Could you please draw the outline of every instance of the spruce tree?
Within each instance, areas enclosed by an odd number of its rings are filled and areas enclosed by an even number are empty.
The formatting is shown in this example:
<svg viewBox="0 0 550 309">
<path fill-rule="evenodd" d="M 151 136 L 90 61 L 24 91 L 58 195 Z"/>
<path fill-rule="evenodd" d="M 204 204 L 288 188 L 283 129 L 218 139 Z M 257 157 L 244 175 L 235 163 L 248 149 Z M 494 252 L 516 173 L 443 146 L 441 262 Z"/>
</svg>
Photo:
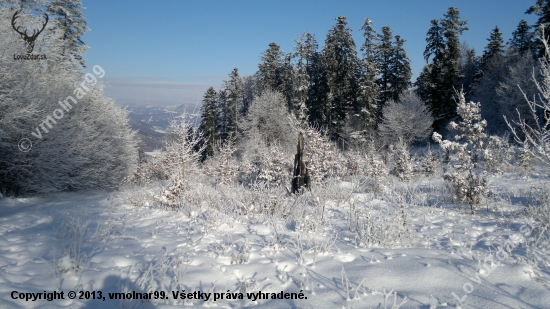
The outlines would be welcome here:
<svg viewBox="0 0 550 309">
<path fill-rule="evenodd" d="M 502 34 L 498 26 L 497 26 L 491 31 L 490 38 L 486 40 L 490 41 L 489 42 L 484 51 L 483 58 L 484 61 L 487 61 L 492 58 L 502 56 L 504 49 Z"/>
<path fill-rule="evenodd" d="M 378 83 L 380 91 L 380 105 L 381 107 L 387 102 L 393 98 L 390 85 L 391 73 L 391 59 L 393 55 L 392 33 L 390 26 L 383 26 L 382 29 L 382 33 L 380 42 L 377 47 L 376 59 L 378 64 L 379 70 L 379 76 Z"/>
<path fill-rule="evenodd" d="M 466 26 L 467 20 L 460 20 L 460 14 L 458 9 L 454 7 L 450 7 L 444 17 L 440 22 L 444 30 L 443 34 L 446 40 L 445 53 L 443 64 L 443 91 L 441 115 L 445 122 L 457 117 L 456 108 L 456 103 L 453 97 L 455 93 L 455 88 L 459 88 L 458 82 L 461 77 L 459 64 L 461 56 L 460 41 L 459 37 L 463 32 L 468 29 Z"/>
<path fill-rule="evenodd" d="M 481 65 L 481 57 L 476 55 L 475 50 L 469 48 L 465 41 L 464 43 L 461 44 L 462 55 L 460 63 L 460 72 L 461 78 L 458 84 L 463 88 L 465 93 L 467 94 L 466 98 L 469 99 L 473 94 L 476 82 L 478 81 Z"/>
<path fill-rule="evenodd" d="M 312 77 L 314 61 L 314 57 L 318 47 L 318 44 L 316 38 L 306 30 L 296 41 L 295 51 L 293 57 L 297 58 L 296 67 L 296 85 L 297 89 L 296 93 L 298 102 L 305 105 L 307 101 L 310 87 L 312 81 Z"/>
<path fill-rule="evenodd" d="M 504 50 L 502 34 L 497 25 L 491 32 L 490 36 L 487 40 L 489 41 L 488 45 L 486 46 L 483 54 L 481 57 L 479 65 L 479 69 L 475 77 L 478 82 L 482 80 L 483 75 L 492 70 L 496 66 L 498 66 L 498 62 L 504 62 L 510 59 L 503 59 L 504 54 Z"/>
<path fill-rule="evenodd" d="M 230 135 L 236 137 L 238 133 L 238 128 L 240 109 L 242 105 L 243 93 L 243 84 L 238 72 L 238 68 L 234 68 L 229 75 L 229 80 L 224 81 L 224 97 L 225 101 L 223 107 L 223 114 L 225 118 L 225 134 Z"/>
<path fill-rule="evenodd" d="M 460 14 L 457 8 L 450 7 L 444 17 L 438 21 L 432 19 L 430 28 L 427 35 L 427 44 L 424 56 L 427 62 L 433 56 L 432 61 L 423 70 L 419 76 L 415 84 L 418 88 L 417 92 L 429 105 L 433 112 L 435 129 L 440 130 L 444 128 L 447 122 L 456 117 L 456 104 L 453 98 L 454 93 L 454 89 L 460 87 L 459 83 L 462 79 L 460 61 L 462 56 L 461 52 L 459 35 L 469 28 L 466 27 L 467 20 L 460 20 Z"/>
<path fill-rule="evenodd" d="M 365 17 L 365 22 L 360 30 L 363 30 L 363 34 L 365 41 L 361 47 L 361 50 L 364 56 L 359 61 L 358 96 L 356 110 L 355 112 L 360 114 L 361 116 L 364 128 L 369 129 L 373 129 L 377 119 L 377 115 L 378 101 L 380 89 L 379 85 L 377 81 L 379 70 L 376 60 L 378 47 L 378 43 L 380 37 L 372 26 L 372 21 Z"/>
<path fill-rule="evenodd" d="M 207 144 L 205 150 L 203 157 L 210 156 L 214 155 L 214 148 L 218 139 L 219 122 L 219 115 L 217 103 L 217 98 L 218 94 L 212 86 L 205 93 L 202 101 L 201 112 L 201 121 L 199 127 L 200 130 L 203 134 L 205 143 Z"/>
<path fill-rule="evenodd" d="M 411 85 L 411 80 L 412 72 L 410 64 L 411 59 L 407 56 L 403 46 L 405 41 L 398 35 L 395 36 L 395 41 L 392 47 L 392 55 L 390 59 L 390 71 L 391 73 L 389 78 L 391 98 L 397 101 L 400 95 L 407 90 Z"/>
<path fill-rule="evenodd" d="M 432 19 L 430 27 L 428 31 L 426 41 L 427 41 L 427 45 L 423 55 L 427 63 L 429 63 L 429 59 L 433 56 L 432 62 L 439 63 L 443 61 L 445 52 L 445 39 L 443 35 L 444 30 L 437 19 Z"/>
<path fill-rule="evenodd" d="M 445 39 L 443 35 L 444 30 L 441 26 L 438 20 L 431 20 L 431 24 L 426 37 L 427 46 L 424 52 L 424 59 L 426 60 L 427 64 L 419 75 L 415 84 L 417 87 L 417 93 L 428 105 L 432 111 L 434 119 L 434 126 L 437 128 L 443 120 L 441 116 L 442 94 L 442 75 L 445 52 Z"/>
<path fill-rule="evenodd" d="M 512 34 L 512 38 L 509 40 L 508 44 L 514 48 L 517 53 L 519 57 L 523 56 L 526 52 L 531 51 L 532 53 L 535 46 L 533 40 L 533 34 L 530 30 L 530 26 L 528 24 L 526 20 L 521 20 L 516 29 Z"/>
<path fill-rule="evenodd" d="M 288 112 L 293 112 L 297 111 L 299 106 L 295 103 L 296 92 L 295 86 L 296 80 L 295 75 L 296 75 L 294 67 L 292 63 L 292 55 L 293 54 L 289 53 L 285 55 L 284 60 L 281 69 L 280 82 L 281 84 L 278 90 L 282 93 L 285 98 L 286 103 Z"/>
<path fill-rule="evenodd" d="M 269 44 L 269 49 L 262 53 L 261 61 L 258 66 L 259 68 L 258 73 L 259 77 L 258 82 L 258 87 L 261 92 L 268 90 L 277 91 L 281 91 L 283 86 L 282 77 L 283 68 L 285 64 L 285 55 L 278 44 L 273 42 Z"/>
<path fill-rule="evenodd" d="M 550 30 L 550 0 L 537 0 L 536 4 L 531 6 L 525 13 L 538 15 L 539 17 L 535 25 L 537 35 L 541 35 L 544 33 L 546 42 L 549 42 Z M 536 51 L 539 57 L 543 57 L 545 54 L 545 50 L 544 46 L 540 40 L 536 40 L 535 45 Z"/>
<path fill-rule="evenodd" d="M 381 40 L 377 47 L 377 60 L 380 74 L 378 82 L 380 91 L 380 109 L 391 100 L 397 101 L 402 92 L 408 89 L 411 85 L 410 80 L 412 73 L 410 66 L 410 60 L 407 56 L 403 47 L 404 41 L 399 35 L 395 36 L 395 41 L 392 35 L 390 26 L 383 26 Z"/>
<path fill-rule="evenodd" d="M 346 17 L 339 16 L 336 23 L 328 33 L 325 42 L 324 52 L 325 54 L 325 68 L 327 72 L 328 97 L 327 101 L 328 117 L 326 124 L 328 127 L 329 133 L 334 140 L 341 135 L 345 120 L 348 112 L 354 105 L 357 89 L 356 77 L 357 61 L 356 46 L 352 36 L 351 30 L 347 25 Z"/>
<path fill-rule="evenodd" d="M 221 142 L 225 142 L 230 137 L 231 129 L 232 113 L 231 115 L 229 105 L 230 97 L 230 91 L 219 91 L 217 98 L 218 122 L 218 126 L 219 138 Z"/>
<path fill-rule="evenodd" d="M 257 85 L 258 81 L 258 74 L 253 74 L 255 75 L 245 76 L 241 77 L 243 88 L 243 98 L 242 103 L 241 114 L 244 118 L 248 112 L 250 106 L 254 99 L 258 94 L 258 89 Z"/>
<path fill-rule="evenodd" d="M 325 68 L 326 61 L 325 60 L 326 56 L 324 51 L 317 51 L 312 54 L 308 67 L 308 74 L 310 77 L 310 86 L 308 90 L 306 105 L 309 115 L 309 122 L 315 126 L 322 126 L 326 124 L 328 120 L 328 116 L 330 112 L 327 105 L 329 88 L 328 85 L 327 72 Z"/>
</svg>

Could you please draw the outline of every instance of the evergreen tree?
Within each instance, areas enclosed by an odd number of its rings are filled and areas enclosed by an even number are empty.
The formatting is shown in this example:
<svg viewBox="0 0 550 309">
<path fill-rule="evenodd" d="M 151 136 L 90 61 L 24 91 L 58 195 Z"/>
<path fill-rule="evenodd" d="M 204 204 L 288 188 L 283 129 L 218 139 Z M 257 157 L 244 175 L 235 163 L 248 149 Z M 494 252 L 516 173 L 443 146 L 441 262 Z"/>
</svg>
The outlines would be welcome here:
<svg viewBox="0 0 550 309">
<path fill-rule="evenodd" d="M 380 108 L 387 102 L 393 98 L 393 95 L 391 91 L 390 76 L 392 74 L 391 69 L 391 62 L 393 54 L 392 34 L 391 30 L 389 26 L 383 26 L 382 29 L 382 33 L 380 42 L 377 47 L 376 60 L 378 64 L 379 70 L 379 76 L 378 81 L 380 92 Z"/>
<path fill-rule="evenodd" d="M 360 113 L 364 127 L 371 130 L 375 125 L 377 116 L 378 100 L 380 89 L 377 80 L 379 73 L 379 69 L 376 62 L 378 42 L 380 37 L 372 26 L 372 21 L 365 17 L 365 22 L 360 30 L 363 30 L 363 34 L 365 41 L 361 47 L 363 57 L 359 62 L 360 67 L 358 69 L 359 76 L 358 81 L 359 86 L 358 93 L 356 113 Z"/>
<path fill-rule="evenodd" d="M 394 100 L 398 100 L 400 95 L 405 91 L 412 85 L 410 80 L 412 75 L 412 71 L 410 65 L 410 59 L 407 55 L 403 47 L 405 41 L 398 35 L 395 36 L 395 41 L 392 47 L 392 55 L 390 61 L 390 73 L 391 73 L 389 78 L 391 98 Z"/>
<path fill-rule="evenodd" d="M 533 33 L 529 31 L 531 30 L 526 20 L 521 20 L 516 30 L 512 33 L 512 37 L 509 41 L 508 44 L 515 48 L 515 50 L 518 54 L 519 58 L 529 51 L 533 51 L 534 46 L 533 37 Z"/>
<path fill-rule="evenodd" d="M 423 68 L 414 85 L 417 86 L 417 92 L 424 102 L 428 104 L 433 113 L 433 116 L 435 120 L 434 124 L 437 127 L 440 121 L 441 109 L 441 98 L 442 82 L 441 78 L 442 74 L 443 61 L 445 52 L 445 39 L 443 35 L 443 29 L 437 19 L 433 19 L 429 28 L 426 39 L 427 45 L 423 55 L 427 65 Z M 430 62 L 430 57 L 432 61 Z"/>
<path fill-rule="evenodd" d="M 457 8 L 451 6 L 440 22 L 444 30 L 443 34 L 446 40 L 445 53 L 443 61 L 443 89 L 441 116 L 446 121 L 453 119 L 457 116 L 456 109 L 456 103 L 453 98 L 455 91 L 455 87 L 459 88 L 458 82 L 461 77 L 459 65 L 461 54 L 459 35 L 464 31 L 469 29 L 465 26 L 467 22 L 466 20 L 460 20 L 460 14 Z"/>
<path fill-rule="evenodd" d="M 440 103 L 439 88 L 435 87 L 440 83 L 438 81 L 440 68 L 436 64 L 432 62 L 425 65 L 416 80 L 414 84 L 417 87 L 416 92 L 421 98 L 425 102 L 427 103 L 434 116 L 434 120 L 439 120 L 438 115 L 440 114 L 439 109 L 438 103 Z"/>
<path fill-rule="evenodd" d="M 397 101 L 401 93 L 406 90 L 411 86 L 410 79 L 412 72 L 410 66 L 410 60 L 407 56 L 403 47 L 404 41 L 398 34 L 393 41 L 391 29 L 388 25 L 382 28 L 382 35 L 381 40 L 377 47 L 377 59 L 380 75 L 378 81 L 380 91 L 379 110 L 388 102 L 391 100 Z"/>
<path fill-rule="evenodd" d="M 240 109 L 242 105 L 243 91 L 243 86 L 242 81 L 238 73 L 238 68 L 234 68 L 229 75 L 229 80 L 224 81 L 224 99 L 225 101 L 223 105 L 224 109 L 222 113 L 224 115 L 225 129 L 224 133 L 231 136 L 236 137 L 238 133 L 238 128 Z"/>
<path fill-rule="evenodd" d="M 325 68 L 327 72 L 328 97 L 327 104 L 327 114 L 328 118 L 326 124 L 328 127 L 329 133 L 333 139 L 339 137 L 348 112 L 354 105 L 357 90 L 356 75 L 357 63 L 356 46 L 351 33 L 351 29 L 347 27 L 346 17 L 339 16 L 336 23 L 328 33 L 325 42 L 324 52 L 325 56 Z"/>
<path fill-rule="evenodd" d="M 306 106 L 309 113 L 309 121 L 312 125 L 317 126 L 325 125 L 328 121 L 328 116 L 330 112 L 327 104 L 329 91 L 328 85 L 327 72 L 324 65 L 326 64 L 324 51 L 317 51 L 312 54 L 308 67 L 308 74 L 310 77 L 310 84 L 307 97 Z"/>
<path fill-rule="evenodd" d="M 461 78 L 458 84 L 462 86 L 468 100 L 470 100 L 470 98 L 473 94 L 476 82 L 478 81 L 481 63 L 481 57 L 477 56 L 474 49 L 469 48 L 466 42 L 461 43 L 461 57 L 460 66 Z"/>
<path fill-rule="evenodd" d="M 539 16 L 539 17 L 535 25 L 537 35 L 542 35 L 544 32 L 546 42 L 549 42 L 548 36 L 550 36 L 550 0 L 537 0 L 536 4 L 531 6 L 526 12 L 526 14 L 534 14 Z M 545 54 L 545 50 L 544 46 L 540 40 L 535 40 L 535 48 L 537 53 L 539 57 L 543 57 Z"/>
<path fill-rule="evenodd" d="M 82 12 L 83 8 L 81 0 L 54 0 L 47 4 L 47 13 L 54 23 L 54 27 L 60 29 L 63 34 L 63 44 L 61 52 L 64 57 L 69 57 L 70 61 L 74 61 L 83 68 L 85 67 L 85 62 L 83 55 L 89 47 L 82 41 L 81 37 L 89 30 L 86 23 L 85 16 Z"/>
<path fill-rule="evenodd" d="M 296 85 L 297 89 L 296 93 L 298 102 L 301 104 L 306 104 L 310 87 L 312 81 L 312 77 L 314 58 L 318 45 L 316 38 L 306 30 L 296 41 L 295 52 L 293 56 L 297 58 L 296 67 Z"/>
<path fill-rule="evenodd" d="M 285 98 L 286 103 L 288 112 L 293 112 L 298 110 L 298 104 L 294 103 L 296 95 L 295 91 L 295 82 L 296 84 L 294 67 L 292 64 L 292 55 L 293 54 L 289 53 L 285 55 L 283 64 L 281 68 L 281 77 L 280 75 L 281 83 L 279 89 Z"/>
<path fill-rule="evenodd" d="M 467 21 L 460 19 L 460 15 L 458 9 L 454 7 L 450 7 L 444 17 L 441 21 L 432 20 L 431 25 L 426 37 L 427 45 L 424 54 L 427 63 L 431 57 L 432 62 L 425 66 L 418 78 L 415 84 L 418 88 L 417 92 L 421 97 L 430 107 L 433 113 L 434 119 L 434 129 L 439 130 L 444 128 L 447 122 L 456 116 L 456 104 L 453 98 L 455 87 L 460 87 L 459 83 L 462 79 L 460 62 L 462 57 L 459 36 L 464 31 L 469 29 L 466 26 Z"/>
<path fill-rule="evenodd" d="M 292 54 L 285 54 L 281 49 L 279 45 L 275 43 L 270 43 L 268 48 L 262 55 L 258 73 L 259 75 L 258 84 L 259 92 L 261 93 L 269 90 L 281 92 L 284 96 L 287 102 L 287 107 L 289 111 L 293 109 L 294 87 L 294 69 L 291 62 Z"/>
<path fill-rule="evenodd" d="M 479 65 L 479 69 L 475 76 L 476 81 L 481 82 L 482 78 L 488 71 L 492 71 L 491 74 L 494 74 L 494 68 L 498 66 L 498 62 L 506 62 L 511 59 L 502 59 L 504 51 L 502 34 L 497 25 L 491 32 L 488 45 L 486 46 L 483 54 L 480 61 Z"/>
<path fill-rule="evenodd" d="M 230 138 L 231 127 L 232 115 L 230 112 L 229 103 L 230 97 L 230 91 L 219 91 L 217 100 L 218 120 L 219 139 L 223 142 Z"/>
<path fill-rule="evenodd" d="M 278 44 L 273 42 L 269 44 L 269 49 L 262 53 L 261 61 L 259 65 L 259 69 L 258 74 L 259 74 L 258 85 L 260 92 L 267 90 L 280 91 L 282 92 L 282 85 L 283 87 L 282 76 L 283 68 L 285 64 L 285 55 Z"/>
<path fill-rule="evenodd" d="M 426 41 L 427 41 L 427 45 L 423 55 L 427 63 L 429 63 L 429 59 L 433 56 L 432 63 L 438 63 L 443 62 L 445 51 L 445 39 L 443 35 L 444 30 L 437 19 L 432 19 L 430 27 L 428 31 Z"/>
<path fill-rule="evenodd" d="M 504 49 L 502 34 L 498 26 L 497 26 L 491 31 L 490 38 L 486 40 L 490 41 L 489 42 L 485 49 L 483 56 L 483 58 L 484 62 L 494 57 L 498 57 L 503 55 Z"/>
<path fill-rule="evenodd" d="M 253 101 L 254 97 L 258 95 L 257 83 L 258 81 L 258 75 L 257 74 L 250 76 L 245 76 L 241 77 L 243 88 L 243 96 L 241 112 L 242 116 L 246 116 L 248 112 L 250 105 Z"/>
<path fill-rule="evenodd" d="M 218 127 L 219 115 L 217 103 L 217 98 L 218 94 L 212 86 L 205 93 L 202 101 L 201 112 L 201 121 L 199 127 L 200 130 L 203 134 L 206 145 L 205 151 L 202 157 L 211 156 L 214 154 L 214 148 L 218 139 Z"/>
</svg>

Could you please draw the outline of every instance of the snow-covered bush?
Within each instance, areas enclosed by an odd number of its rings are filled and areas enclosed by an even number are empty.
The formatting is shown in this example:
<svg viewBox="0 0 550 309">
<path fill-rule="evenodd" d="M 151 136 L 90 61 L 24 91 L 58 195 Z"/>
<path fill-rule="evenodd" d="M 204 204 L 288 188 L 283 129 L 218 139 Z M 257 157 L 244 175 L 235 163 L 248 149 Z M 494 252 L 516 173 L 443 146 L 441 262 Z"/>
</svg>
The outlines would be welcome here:
<svg viewBox="0 0 550 309">
<path fill-rule="evenodd" d="M 356 224 L 355 231 L 360 244 L 367 247 L 373 246 L 390 247 L 400 245 L 409 245 L 413 242 L 414 237 L 408 225 L 408 215 L 404 205 L 401 202 L 401 207 L 395 210 L 376 208 L 372 207 L 371 203 L 361 207 L 357 207 L 356 214 Z"/>
<path fill-rule="evenodd" d="M 382 121 L 379 126 L 378 130 L 379 134 L 386 144 L 395 144 L 401 142 L 409 145 L 413 142 L 429 137 L 432 129 L 433 118 L 428 108 L 414 92 L 406 92 L 401 95 L 399 102 L 391 101 L 386 104 L 382 110 Z"/>
<path fill-rule="evenodd" d="M 261 154 L 261 164 L 259 168 L 258 180 L 270 185 L 281 186 L 286 186 L 290 184 L 291 178 L 292 180 L 290 155 L 284 152 L 276 146 L 271 146 L 266 151 Z"/>
<path fill-rule="evenodd" d="M 218 141 L 216 147 L 214 156 L 204 162 L 203 167 L 204 172 L 209 176 L 225 184 L 232 183 L 237 180 L 239 173 L 239 166 L 233 154 L 237 151 L 234 138 L 230 138 L 224 141 Z"/>
<path fill-rule="evenodd" d="M 480 111 L 480 104 L 472 102 L 466 103 L 464 93 L 458 91 L 457 113 L 462 119 L 460 123 L 451 122 L 448 129 L 458 131 L 459 134 L 455 135 L 455 141 L 442 140 L 442 136 L 436 132 L 433 133 L 433 138 L 435 142 L 439 143 L 444 150 L 449 151 L 453 151 L 456 155 L 456 160 L 449 170 L 443 177 L 452 184 L 455 190 L 455 197 L 458 202 L 467 202 L 470 206 L 472 215 L 474 212 L 474 205 L 481 203 L 481 198 L 487 195 L 488 191 L 488 176 L 486 171 L 482 168 L 483 148 L 483 144 L 487 137 L 484 131 L 486 124 L 486 120 L 481 120 Z"/>
<path fill-rule="evenodd" d="M 485 141 L 483 146 L 482 155 L 482 159 L 487 171 L 500 174 L 507 171 L 510 167 L 510 161 L 513 155 L 513 149 L 509 144 L 507 140 L 507 136 L 502 137 L 494 136 L 488 136 Z"/>
<path fill-rule="evenodd" d="M 347 167 L 346 159 L 336 146 L 330 141 L 324 130 L 318 130 L 312 127 L 310 127 L 305 133 L 305 148 L 307 168 L 313 183 L 319 183 L 325 178 L 334 176 L 338 177 L 346 173 Z"/>
<path fill-rule="evenodd" d="M 164 159 L 166 152 L 161 150 L 155 150 L 148 156 L 142 156 L 138 151 L 138 164 L 137 168 L 132 175 L 130 175 L 124 178 L 121 183 L 123 185 L 132 185 L 143 186 L 149 184 L 154 181 L 161 180 L 168 180 L 169 178 L 170 171 L 167 165 L 165 164 Z"/>
<path fill-rule="evenodd" d="M 435 173 L 440 161 L 440 155 L 437 151 L 436 153 L 431 147 L 429 143 L 426 153 L 421 153 L 419 161 L 417 165 L 417 171 L 428 176 L 435 174 Z"/>
<path fill-rule="evenodd" d="M 394 158 L 394 163 L 392 169 L 392 173 L 398 177 L 402 181 L 408 181 L 412 178 L 415 168 L 414 162 L 411 158 L 409 151 L 408 146 L 401 142 L 395 147 L 393 154 Z"/>
<path fill-rule="evenodd" d="M 520 147 L 518 148 L 516 161 L 521 173 L 526 173 L 530 172 L 533 168 L 535 164 L 536 158 L 533 154 L 533 153 L 529 148 L 529 143 L 525 143 Z"/>
<path fill-rule="evenodd" d="M 169 176 L 170 184 L 169 188 L 164 192 L 164 196 L 167 200 L 169 205 L 173 206 L 178 203 L 178 199 L 185 189 L 187 183 L 193 176 L 199 174 L 199 163 L 202 152 L 206 146 L 202 141 L 202 134 L 191 126 L 192 125 L 183 121 L 171 121 L 169 128 L 169 135 L 163 161 L 163 167 L 166 169 Z M 198 145 L 202 146 L 197 149 Z"/>
<path fill-rule="evenodd" d="M 366 175 L 372 178 L 377 178 L 382 177 L 388 175 L 388 171 L 385 163 L 380 155 L 376 150 L 372 144 L 368 151 L 365 155 L 366 161 L 366 165 L 365 167 L 366 171 Z"/>
<path fill-rule="evenodd" d="M 530 227 L 533 228 L 526 242 L 526 249 L 527 261 L 530 265 L 540 269 L 543 268 L 550 269 L 550 185 L 547 183 L 540 187 L 534 188 L 530 194 L 532 200 L 524 212 L 528 220 L 534 220 L 535 225 Z"/>
</svg>

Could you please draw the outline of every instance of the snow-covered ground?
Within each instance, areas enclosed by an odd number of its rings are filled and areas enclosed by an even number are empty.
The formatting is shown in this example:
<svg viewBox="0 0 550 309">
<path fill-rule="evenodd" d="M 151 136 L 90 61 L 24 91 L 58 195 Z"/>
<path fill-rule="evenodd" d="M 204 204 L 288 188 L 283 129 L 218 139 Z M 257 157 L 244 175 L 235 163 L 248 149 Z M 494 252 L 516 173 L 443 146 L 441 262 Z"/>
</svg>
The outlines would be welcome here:
<svg viewBox="0 0 550 309">
<path fill-rule="evenodd" d="M 537 176 L 527 177 L 507 174 L 492 181 L 490 198 L 471 216 L 468 208 L 451 205 L 441 180 L 421 178 L 407 184 L 397 182 L 388 184 L 390 190 L 374 193 L 362 189 L 359 183 L 340 181 L 329 192 L 340 192 L 339 197 L 315 197 L 322 212 L 304 212 L 302 216 L 279 217 L 253 211 L 231 215 L 222 209 L 210 209 L 191 212 L 162 209 L 145 201 L 137 208 L 135 200 L 143 198 L 135 188 L 112 193 L 96 192 L 61 193 L 38 198 L 5 198 L 0 201 L 0 308 L 163 308 L 178 304 L 184 307 L 261 308 L 391 308 L 395 301 L 395 308 L 407 298 L 401 308 L 550 308 L 550 274 L 547 269 L 526 264 L 525 236 L 530 237 L 532 218 L 518 214 L 544 180 Z M 147 295 L 167 297 L 148 301 L 115 300 L 113 293 L 156 292 Z M 45 292 L 64 292 L 64 300 L 28 300 L 11 298 Z M 174 299 L 175 292 L 186 293 L 201 292 L 202 299 Z M 383 230 L 365 232 L 367 216 L 376 222 L 372 226 Z M 288 297 L 300 297 L 304 299 L 276 299 L 281 291 Z M 69 291 L 75 291 L 78 299 L 68 299 Z M 508 252 L 497 249 L 507 245 Z"/>
</svg>

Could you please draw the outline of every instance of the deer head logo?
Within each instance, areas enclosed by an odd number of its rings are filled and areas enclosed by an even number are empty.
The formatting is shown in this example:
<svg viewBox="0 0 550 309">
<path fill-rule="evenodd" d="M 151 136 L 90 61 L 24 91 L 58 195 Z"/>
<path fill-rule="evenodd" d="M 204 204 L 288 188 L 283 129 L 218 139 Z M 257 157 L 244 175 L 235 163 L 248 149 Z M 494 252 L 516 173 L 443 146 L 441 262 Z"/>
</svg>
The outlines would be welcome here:
<svg viewBox="0 0 550 309">
<path fill-rule="evenodd" d="M 21 17 L 17 15 L 21 12 L 20 11 L 16 11 L 13 16 L 12 19 L 11 23 L 14 30 L 21 35 L 22 38 L 25 42 L 26 49 L 29 54 L 33 52 L 35 41 L 38 36 L 45 28 L 48 22 L 49 18 L 47 14 L 43 14 L 45 15 L 45 21 L 42 26 L 42 29 L 38 30 L 33 30 L 32 35 L 27 35 L 27 29 L 24 29 L 26 30 L 22 32 L 18 29 L 21 27 L 16 27 L 16 19 Z"/>
</svg>

